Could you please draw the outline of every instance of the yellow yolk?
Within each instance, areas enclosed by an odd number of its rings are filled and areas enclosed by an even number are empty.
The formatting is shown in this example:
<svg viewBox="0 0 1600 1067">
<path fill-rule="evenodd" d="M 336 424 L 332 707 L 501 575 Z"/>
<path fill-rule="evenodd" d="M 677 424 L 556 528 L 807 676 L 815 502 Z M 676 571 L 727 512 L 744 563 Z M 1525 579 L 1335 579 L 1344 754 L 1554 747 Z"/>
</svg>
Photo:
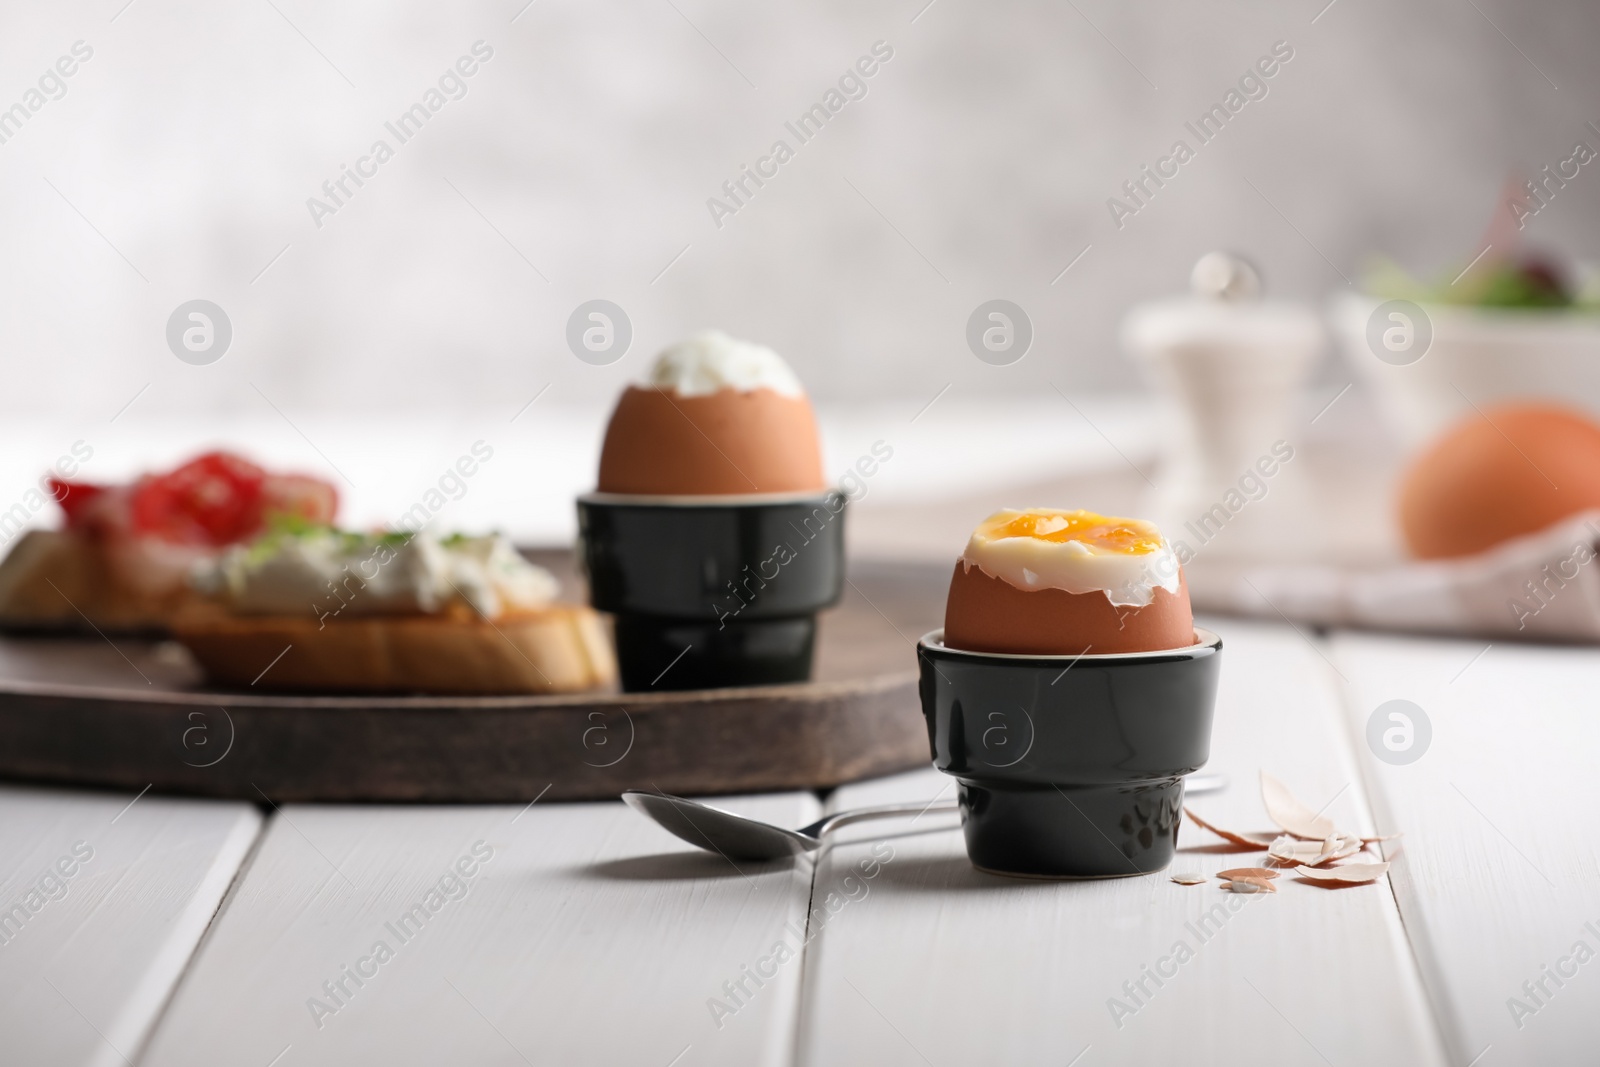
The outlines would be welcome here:
<svg viewBox="0 0 1600 1067">
<path fill-rule="evenodd" d="M 998 510 L 978 525 L 962 555 L 963 562 L 1023 590 L 1059 589 L 1076 594 L 1103 590 L 1115 606 L 1142 606 L 1150 603 L 1158 587 L 1175 594 L 1179 587 L 1180 560 L 1154 524 L 1138 519 L 1111 517 L 1088 511 L 1051 508 Z"/>
<path fill-rule="evenodd" d="M 1144 555 L 1159 550 L 1164 543 L 1154 525 L 1139 520 L 1110 517 L 1084 510 L 1060 511 L 1049 509 L 1031 509 L 1023 513 L 1005 512 L 992 516 L 977 528 L 976 534 L 983 539 L 1026 538 L 1055 543 L 1078 542 L 1100 552 L 1123 555 Z"/>
</svg>

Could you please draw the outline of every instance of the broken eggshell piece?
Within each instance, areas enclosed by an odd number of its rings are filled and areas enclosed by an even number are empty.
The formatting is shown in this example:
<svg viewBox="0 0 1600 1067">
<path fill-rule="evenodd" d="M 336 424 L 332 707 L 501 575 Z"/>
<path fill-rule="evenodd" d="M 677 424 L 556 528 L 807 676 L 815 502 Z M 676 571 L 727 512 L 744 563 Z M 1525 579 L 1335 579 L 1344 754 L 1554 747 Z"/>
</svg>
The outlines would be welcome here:
<svg viewBox="0 0 1600 1067">
<path fill-rule="evenodd" d="M 1365 884 L 1371 882 L 1384 875 L 1390 868 L 1389 862 L 1351 863 L 1325 869 L 1318 869 L 1307 867 L 1297 868 L 1293 873 L 1309 881 L 1332 886 Z"/>
<path fill-rule="evenodd" d="M 1266 879 L 1253 877 L 1242 877 L 1224 881 L 1223 888 L 1236 893 L 1276 893 L 1277 889 L 1272 882 Z"/>
<path fill-rule="evenodd" d="M 1226 830 L 1207 821 L 1196 814 L 1191 808 L 1185 807 L 1184 812 L 1196 825 L 1217 835 L 1232 843 L 1248 848 L 1259 849 L 1269 849 L 1277 839 L 1276 835 L 1269 833 L 1249 833 Z"/>
<path fill-rule="evenodd" d="M 1194 824 L 1239 845 L 1266 849 L 1269 860 L 1283 867 L 1291 867 L 1301 879 L 1326 888 L 1367 884 L 1384 875 L 1391 865 L 1387 862 L 1337 862 L 1361 853 L 1371 844 L 1400 837 L 1400 833 L 1365 838 L 1339 830 L 1330 819 L 1308 808 L 1278 779 L 1262 771 L 1262 798 L 1271 819 L 1287 832 L 1269 839 L 1270 835 L 1241 833 L 1224 829 L 1199 818 L 1190 808 L 1183 809 Z M 1228 891 L 1243 893 L 1276 892 L 1272 881 L 1279 873 L 1268 868 L 1236 868 L 1218 873 Z"/>
<path fill-rule="evenodd" d="M 1338 831 L 1332 819 L 1313 811 L 1291 793 L 1285 784 L 1263 770 L 1260 777 L 1262 799 L 1269 818 L 1285 831 L 1299 838 L 1319 840 L 1325 840 L 1335 835 Z"/>
</svg>

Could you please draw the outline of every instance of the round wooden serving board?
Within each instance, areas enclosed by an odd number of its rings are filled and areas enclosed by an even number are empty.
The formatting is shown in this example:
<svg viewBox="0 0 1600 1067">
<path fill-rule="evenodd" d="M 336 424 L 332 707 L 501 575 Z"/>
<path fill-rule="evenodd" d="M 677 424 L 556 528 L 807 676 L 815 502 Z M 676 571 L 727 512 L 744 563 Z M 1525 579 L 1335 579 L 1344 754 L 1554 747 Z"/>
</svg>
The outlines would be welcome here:
<svg viewBox="0 0 1600 1067">
<path fill-rule="evenodd" d="M 863 563 L 853 566 L 841 605 L 822 615 L 815 679 L 808 684 L 709 691 L 504 697 L 324 696 L 206 688 L 188 654 L 175 644 L 121 637 L 0 636 L 0 778 L 271 801 L 351 801 L 484 802 L 611 798 L 632 787 L 690 795 L 824 787 L 928 764 L 930 750 L 917 698 L 915 640 L 940 624 L 948 575 L 941 567 Z M 557 572 L 576 593 L 569 553 L 529 553 Z"/>
</svg>

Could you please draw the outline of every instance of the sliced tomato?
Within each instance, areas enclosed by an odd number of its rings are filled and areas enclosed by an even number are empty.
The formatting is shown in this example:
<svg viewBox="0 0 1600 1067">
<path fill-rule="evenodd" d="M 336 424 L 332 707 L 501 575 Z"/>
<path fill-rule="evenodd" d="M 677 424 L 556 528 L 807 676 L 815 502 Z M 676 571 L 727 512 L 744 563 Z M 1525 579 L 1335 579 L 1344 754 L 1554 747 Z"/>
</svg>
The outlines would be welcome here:
<svg viewBox="0 0 1600 1067">
<path fill-rule="evenodd" d="M 165 475 L 147 476 L 135 484 L 132 501 L 133 530 L 137 533 L 180 544 L 220 546 L 245 540 L 259 531 L 263 522 L 262 487 L 267 476 L 265 470 L 234 454 L 219 451 L 204 454 Z"/>
<path fill-rule="evenodd" d="M 215 548 L 250 540 L 262 533 L 275 516 L 289 516 L 313 523 L 333 523 L 339 502 L 334 485 L 308 475 L 274 475 L 234 453 L 215 451 L 201 455 L 170 472 L 143 476 L 131 486 L 108 486 L 51 479 L 49 484 L 66 515 L 68 528 L 98 530 L 114 537 L 151 538 L 173 544 Z"/>
<path fill-rule="evenodd" d="M 94 511 L 94 502 L 112 487 L 84 482 L 68 482 L 52 476 L 47 481 L 54 498 L 64 513 L 68 528 L 80 529 L 90 524 Z"/>
</svg>

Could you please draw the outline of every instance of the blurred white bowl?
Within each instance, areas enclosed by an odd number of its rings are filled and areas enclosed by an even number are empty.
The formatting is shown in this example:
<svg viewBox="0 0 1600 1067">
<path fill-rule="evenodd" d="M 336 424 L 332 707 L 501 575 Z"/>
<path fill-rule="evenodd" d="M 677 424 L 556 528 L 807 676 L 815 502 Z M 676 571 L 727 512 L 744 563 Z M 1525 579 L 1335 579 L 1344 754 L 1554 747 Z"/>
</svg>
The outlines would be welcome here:
<svg viewBox="0 0 1600 1067">
<path fill-rule="evenodd" d="M 1600 314 L 1559 310 L 1517 310 L 1434 304 L 1419 304 L 1432 330 L 1431 345 L 1418 361 L 1400 366 L 1380 360 L 1367 340 L 1369 320 L 1385 299 L 1346 293 L 1332 301 L 1331 320 L 1346 359 L 1357 376 L 1372 391 L 1393 432 L 1410 450 L 1424 444 L 1477 408 L 1508 399 L 1548 399 L 1579 408 L 1600 420 Z"/>
</svg>

